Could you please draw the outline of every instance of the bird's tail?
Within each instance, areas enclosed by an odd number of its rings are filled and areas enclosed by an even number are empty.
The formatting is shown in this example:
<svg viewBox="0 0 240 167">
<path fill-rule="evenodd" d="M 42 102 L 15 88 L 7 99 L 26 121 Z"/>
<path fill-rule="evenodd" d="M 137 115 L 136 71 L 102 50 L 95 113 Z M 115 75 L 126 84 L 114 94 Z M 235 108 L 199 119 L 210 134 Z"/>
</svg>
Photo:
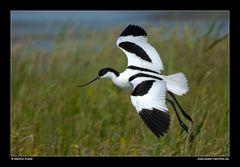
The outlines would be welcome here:
<svg viewBox="0 0 240 167">
<path fill-rule="evenodd" d="M 170 91 L 175 94 L 180 96 L 181 95 L 186 94 L 188 91 L 188 82 L 185 76 L 182 72 L 174 74 L 166 76 L 165 76 L 162 78 L 166 81 L 167 85 L 167 90 Z"/>
</svg>

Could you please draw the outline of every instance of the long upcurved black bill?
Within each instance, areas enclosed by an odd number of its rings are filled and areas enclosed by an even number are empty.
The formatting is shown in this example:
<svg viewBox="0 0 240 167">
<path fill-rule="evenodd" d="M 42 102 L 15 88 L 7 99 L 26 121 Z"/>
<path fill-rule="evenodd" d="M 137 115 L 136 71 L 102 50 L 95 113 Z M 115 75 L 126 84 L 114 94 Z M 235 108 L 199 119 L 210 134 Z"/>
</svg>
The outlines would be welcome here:
<svg viewBox="0 0 240 167">
<path fill-rule="evenodd" d="M 82 87 L 86 86 L 99 79 L 98 75 L 97 77 L 92 80 L 89 82 L 83 85 L 77 86 L 78 87 Z"/>
</svg>

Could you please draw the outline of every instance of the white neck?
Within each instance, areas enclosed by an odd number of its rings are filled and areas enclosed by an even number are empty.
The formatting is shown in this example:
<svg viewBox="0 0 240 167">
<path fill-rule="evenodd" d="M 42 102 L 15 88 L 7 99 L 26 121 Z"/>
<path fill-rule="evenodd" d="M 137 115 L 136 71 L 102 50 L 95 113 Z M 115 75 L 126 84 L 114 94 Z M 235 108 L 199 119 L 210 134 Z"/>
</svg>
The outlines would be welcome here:
<svg viewBox="0 0 240 167">
<path fill-rule="evenodd" d="M 107 79 L 113 80 L 111 81 L 118 87 L 122 89 L 126 89 L 130 86 L 127 84 L 126 86 L 126 81 L 120 76 L 121 75 L 117 76 L 113 73 L 109 73 L 102 78 Z"/>
<path fill-rule="evenodd" d="M 105 79 L 111 79 L 112 81 L 118 77 L 112 72 L 109 72 L 100 78 Z"/>
<path fill-rule="evenodd" d="M 115 85 L 122 89 L 127 90 L 132 90 L 132 86 L 128 80 L 130 75 L 131 77 L 134 73 L 135 75 L 135 71 L 130 70 L 126 70 L 123 72 L 119 74 L 121 75 L 113 77 L 111 79 Z"/>
</svg>

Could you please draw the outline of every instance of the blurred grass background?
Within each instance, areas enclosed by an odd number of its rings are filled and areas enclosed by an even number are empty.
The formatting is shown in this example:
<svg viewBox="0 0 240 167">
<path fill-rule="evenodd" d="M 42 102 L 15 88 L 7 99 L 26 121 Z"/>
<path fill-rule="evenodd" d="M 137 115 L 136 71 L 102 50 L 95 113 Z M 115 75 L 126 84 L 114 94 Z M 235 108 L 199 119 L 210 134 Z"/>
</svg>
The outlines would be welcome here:
<svg viewBox="0 0 240 167">
<path fill-rule="evenodd" d="M 190 91 L 185 96 L 177 97 L 182 106 L 191 116 L 194 122 L 193 124 L 182 117 L 190 129 L 190 135 L 186 134 L 179 125 L 172 107 L 168 104 L 171 116 L 171 124 L 168 134 L 159 141 L 145 125 L 133 107 L 130 100 L 130 92 L 121 91 L 108 80 L 100 80 L 85 88 L 78 88 L 77 85 L 85 83 L 96 76 L 99 69 L 106 67 L 111 67 L 121 72 L 126 68 L 127 60 L 123 52 L 117 48 L 115 42 L 122 29 L 116 28 L 101 33 L 93 32 L 86 33 L 87 41 L 81 42 L 71 37 L 75 35 L 67 29 L 56 35 L 53 50 L 48 52 L 38 48 L 29 47 L 18 42 L 11 46 L 11 86 L 12 90 L 11 103 L 11 155 L 32 155 L 36 156 L 45 155 L 137 155 L 164 156 L 208 156 L 229 155 L 229 105 L 228 100 L 229 96 L 228 69 L 229 52 L 228 35 L 218 39 L 213 35 L 215 32 L 213 23 L 207 32 L 196 38 L 196 29 L 187 25 L 181 37 L 175 34 L 179 27 L 175 27 L 171 32 L 169 38 L 165 40 L 159 40 L 166 30 L 164 27 L 151 28 L 150 26 L 144 27 L 148 33 L 149 42 L 157 49 L 163 61 L 165 69 L 162 73 L 166 75 L 179 72 L 184 72 L 188 79 Z"/>
</svg>

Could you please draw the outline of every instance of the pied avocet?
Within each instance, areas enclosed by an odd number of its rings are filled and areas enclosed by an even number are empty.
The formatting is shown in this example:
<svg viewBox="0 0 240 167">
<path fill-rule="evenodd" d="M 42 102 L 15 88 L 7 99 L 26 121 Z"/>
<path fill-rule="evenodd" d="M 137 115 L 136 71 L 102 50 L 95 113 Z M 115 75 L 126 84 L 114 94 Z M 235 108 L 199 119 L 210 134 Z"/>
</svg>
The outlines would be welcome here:
<svg viewBox="0 0 240 167">
<path fill-rule="evenodd" d="M 126 70 L 121 73 L 111 68 L 104 68 L 99 71 L 98 76 L 88 83 L 80 86 L 79 87 L 85 86 L 99 79 L 111 79 L 115 85 L 123 89 L 128 89 L 132 91 L 131 96 L 131 102 L 148 128 L 159 138 L 164 135 L 168 131 L 170 123 L 170 117 L 166 103 L 167 100 L 172 106 L 176 114 L 178 120 L 182 128 L 188 133 L 188 128 L 180 117 L 175 106 L 175 102 L 182 113 L 189 121 L 193 122 L 190 116 L 182 109 L 175 96 L 176 95 L 180 96 L 188 92 L 188 83 L 186 77 L 182 72 L 166 76 L 161 74 L 161 70 L 164 70 L 163 64 L 157 51 L 148 43 L 147 34 L 140 26 L 133 25 L 129 25 L 120 35 L 116 43 L 119 48 L 127 55 L 128 63 Z M 171 98 L 172 97 L 174 101 L 173 101 L 165 97 L 168 92 Z"/>
</svg>

